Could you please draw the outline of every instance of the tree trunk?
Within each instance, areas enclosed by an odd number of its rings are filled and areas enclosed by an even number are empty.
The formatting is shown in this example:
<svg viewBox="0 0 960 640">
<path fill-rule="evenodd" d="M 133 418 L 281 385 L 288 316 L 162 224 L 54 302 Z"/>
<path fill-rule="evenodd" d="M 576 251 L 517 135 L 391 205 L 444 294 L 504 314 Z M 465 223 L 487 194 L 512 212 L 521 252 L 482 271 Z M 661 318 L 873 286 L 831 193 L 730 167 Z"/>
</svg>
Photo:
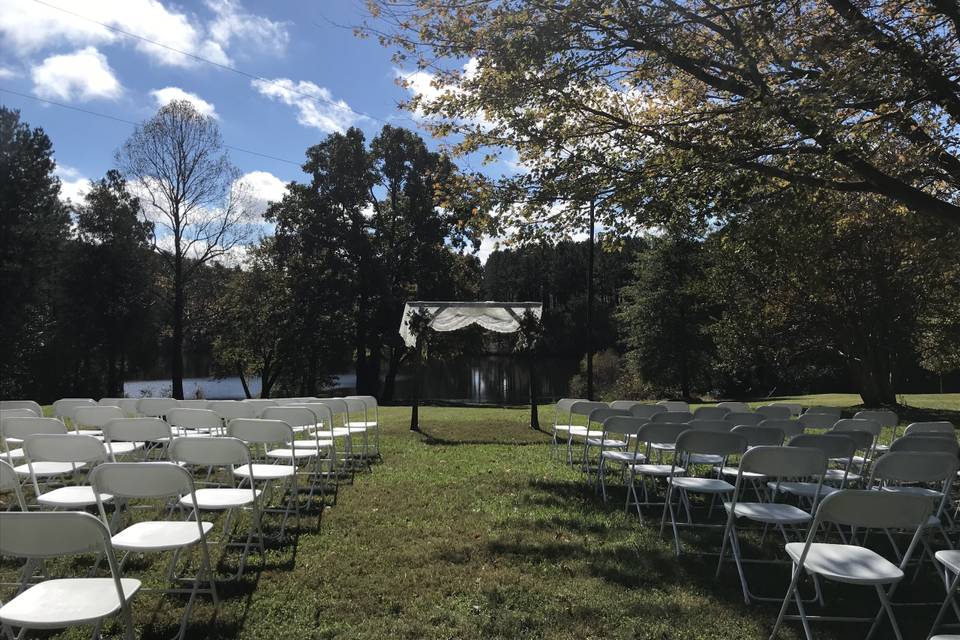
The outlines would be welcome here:
<svg viewBox="0 0 960 640">
<path fill-rule="evenodd" d="M 386 404 L 393 401 L 395 392 L 396 380 L 402 358 L 402 348 L 391 346 L 387 372 L 384 380 L 384 384 L 381 397 L 378 401 L 381 403 Z"/>
<path fill-rule="evenodd" d="M 894 406 L 896 402 L 896 395 L 891 381 L 890 368 L 877 362 L 872 366 L 865 362 L 860 361 L 856 378 L 857 377 L 859 392 L 865 406 L 872 407 Z"/>
<path fill-rule="evenodd" d="M 182 258 L 178 255 L 175 260 L 174 285 L 174 300 L 172 336 L 171 343 L 171 363 L 172 397 L 178 399 L 184 399 L 183 384 L 183 369 L 184 311 L 185 307 Z"/>
<path fill-rule="evenodd" d="M 247 382 L 245 378 L 245 374 L 243 365 L 240 361 L 236 361 L 235 365 L 237 372 L 239 378 L 246 398 L 251 400 L 252 395 L 249 389 Z"/>
<path fill-rule="evenodd" d="M 366 395 L 369 386 L 367 380 L 368 371 L 367 360 L 366 329 L 364 315 L 362 309 L 357 312 L 354 346 L 355 350 L 355 393 L 361 395 Z"/>
</svg>

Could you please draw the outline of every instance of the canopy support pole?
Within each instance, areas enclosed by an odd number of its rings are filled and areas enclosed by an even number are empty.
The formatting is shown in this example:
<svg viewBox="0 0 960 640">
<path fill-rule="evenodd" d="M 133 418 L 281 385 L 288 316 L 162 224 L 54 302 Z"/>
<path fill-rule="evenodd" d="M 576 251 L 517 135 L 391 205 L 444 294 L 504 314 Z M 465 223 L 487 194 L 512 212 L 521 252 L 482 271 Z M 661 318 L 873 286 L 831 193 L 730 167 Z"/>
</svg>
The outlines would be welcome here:
<svg viewBox="0 0 960 640">
<path fill-rule="evenodd" d="M 412 399 L 410 431 L 420 432 L 419 421 L 419 401 L 422 373 L 422 353 L 423 349 L 422 336 L 418 335 L 416 341 L 415 370 Z"/>
</svg>

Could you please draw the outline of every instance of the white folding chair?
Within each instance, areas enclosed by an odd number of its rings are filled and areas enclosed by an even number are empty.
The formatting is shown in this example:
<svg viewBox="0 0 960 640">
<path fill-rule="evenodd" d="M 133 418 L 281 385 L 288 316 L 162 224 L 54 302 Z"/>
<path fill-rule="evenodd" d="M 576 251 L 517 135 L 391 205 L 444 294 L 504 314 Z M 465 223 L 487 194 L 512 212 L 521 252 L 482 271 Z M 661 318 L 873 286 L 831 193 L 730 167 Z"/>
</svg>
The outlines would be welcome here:
<svg viewBox="0 0 960 640">
<path fill-rule="evenodd" d="M 822 482 L 828 462 L 822 451 L 813 448 L 772 446 L 757 446 L 744 453 L 737 469 L 735 489 L 730 500 L 723 504 L 728 515 L 716 575 L 719 579 L 728 546 L 735 562 L 745 603 L 749 604 L 754 600 L 781 601 L 781 597 L 758 596 L 752 593 L 749 587 L 744 567 L 747 562 L 772 562 L 765 560 L 744 560 L 737 529 L 737 519 L 744 519 L 764 525 L 776 527 L 786 542 L 791 542 L 787 527 L 792 530 L 809 524 L 816 509 L 816 497 L 809 512 L 790 504 L 775 501 L 777 491 L 772 492 L 772 500 L 747 501 L 743 499 L 754 478 L 772 479 L 776 483 L 785 479 Z"/>
<path fill-rule="evenodd" d="M 756 424 L 756 426 L 780 429 L 786 441 L 804 432 L 804 427 L 798 420 L 792 419 L 782 420 L 784 419 L 765 419 Z"/>
<path fill-rule="evenodd" d="M 948 421 L 927 421 L 912 423 L 906 427 L 903 436 L 922 435 L 930 435 L 937 434 L 948 435 L 952 437 L 956 437 L 956 429 L 952 423 Z"/>
<path fill-rule="evenodd" d="M 751 411 L 745 412 L 729 412 L 723 419 L 733 426 L 739 426 L 743 425 L 748 426 L 754 426 L 767 419 L 763 414 L 758 413 Z"/>
<path fill-rule="evenodd" d="M 723 402 L 719 402 L 716 406 L 728 409 L 729 412 L 748 413 L 753 411 L 747 403 L 736 401 L 725 401 Z"/>
<path fill-rule="evenodd" d="M 673 474 L 683 473 L 684 469 L 663 462 L 663 455 L 674 451 L 676 440 L 681 433 L 689 429 L 688 425 L 684 423 L 650 422 L 641 427 L 636 436 L 633 454 L 643 461 L 627 465 L 627 493 L 625 510 L 629 511 L 631 506 L 635 506 L 639 519 L 644 520 L 640 507 L 658 504 L 651 501 L 650 494 L 655 492 L 657 479 L 664 479 Z M 643 498 L 641 502 L 636 490 L 636 480 L 639 475 Z M 646 483 L 647 478 L 651 479 L 652 489 L 648 490 Z"/>
<path fill-rule="evenodd" d="M 21 408 L 17 409 L 8 409 L 0 410 L 0 420 L 15 417 L 43 417 L 31 409 L 25 408 Z"/>
<path fill-rule="evenodd" d="M 684 401 L 678 401 L 662 400 L 657 402 L 657 404 L 665 407 L 668 412 L 690 412 L 690 408 L 688 403 Z"/>
<path fill-rule="evenodd" d="M 863 410 L 859 411 L 854 415 L 854 419 L 872 420 L 877 423 L 883 428 L 893 428 L 892 440 L 898 437 L 899 416 L 894 412 L 886 409 L 879 410 Z M 876 447 L 878 451 L 883 452 L 888 451 L 888 445 L 881 444 Z"/>
<path fill-rule="evenodd" d="M 333 431 L 342 430 L 346 432 L 345 444 L 341 451 L 343 455 L 342 461 L 345 467 L 352 470 L 357 467 L 357 462 L 368 464 L 360 451 L 367 446 L 367 427 L 358 424 L 351 425 L 349 417 L 350 411 L 345 398 L 336 398 L 320 398 L 313 401 L 313 403 L 326 405 L 330 410 L 333 416 Z M 360 450 L 354 448 L 354 439 L 359 436 L 362 441 Z M 340 426 L 336 426 L 338 421 Z"/>
<path fill-rule="evenodd" d="M 308 499 L 312 498 L 314 491 L 318 488 L 322 498 L 326 493 L 326 482 L 329 478 L 336 479 L 336 457 L 335 440 L 332 436 L 321 438 L 316 413 L 305 406 L 276 406 L 265 409 L 262 415 L 263 419 L 280 420 L 290 425 L 295 435 L 305 435 L 306 437 L 293 441 L 293 447 L 298 450 L 303 449 L 311 454 L 306 456 L 313 464 L 313 469 L 310 473 L 311 481 Z"/>
<path fill-rule="evenodd" d="M 845 487 L 848 473 L 852 465 L 851 460 L 856 451 L 856 444 L 849 434 L 805 434 L 796 436 L 788 442 L 788 446 L 815 448 L 821 451 L 828 460 L 841 460 L 840 474 L 834 473 L 838 470 L 828 468 L 824 475 L 823 482 L 818 481 L 788 480 L 767 483 L 767 487 L 776 494 L 781 493 L 794 496 L 812 505 L 824 496 L 834 493 L 839 489 L 826 484 L 827 479 L 838 482 L 841 489 Z"/>
<path fill-rule="evenodd" d="M 652 417 L 660 413 L 666 413 L 667 409 L 661 405 L 653 404 L 639 404 L 634 406 L 630 409 L 632 416 L 648 421 L 652 419 Z"/>
<path fill-rule="evenodd" d="M 83 482 L 89 478 L 89 472 L 98 465 L 107 461 L 108 453 L 103 443 L 93 436 L 48 434 L 27 436 L 23 444 L 28 469 L 35 493 L 35 502 L 42 508 L 76 510 L 97 505 L 98 499 L 92 486 Z M 64 481 L 62 486 L 43 492 L 40 487 L 49 485 L 55 478 Z M 105 502 L 113 501 L 110 495 L 99 496 Z M 80 471 L 86 471 L 86 478 L 77 478 Z M 65 482 L 76 478 L 79 483 Z"/>
<path fill-rule="evenodd" d="M 566 446 L 567 456 L 567 463 L 573 466 L 573 447 L 575 438 L 584 440 L 591 437 L 596 438 L 600 437 L 603 433 L 595 429 L 591 432 L 590 428 L 589 417 L 592 411 L 599 409 L 610 409 L 606 403 L 581 400 L 573 403 L 570 408 L 569 417 L 569 423 L 566 430 L 567 436 Z M 577 424 L 578 419 L 583 419 L 586 424 Z"/>
<path fill-rule="evenodd" d="M 944 601 L 935 618 L 928 636 L 929 640 L 957 640 L 959 636 L 955 634 L 949 634 L 935 635 L 937 628 L 941 626 L 948 608 L 952 606 L 955 612 L 960 611 L 955 604 L 954 598 L 960 583 L 960 550 L 943 550 L 935 552 L 935 560 L 944 567 L 944 584 L 947 592 Z M 956 613 L 959 621 L 960 613 Z"/>
<path fill-rule="evenodd" d="M 138 411 L 139 399 L 133 398 L 123 398 L 118 401 L 118 405 L 124 412 L 126 417 L 141 417 Z"/>
<path fill-rule="evenodd" d="M 73 424 L 75 433 L 79 435 L 90 435 L 102 439 L 104 425 L 113 420 L 126 418 L 123 410 L 114 406 L 105 405 L 93 407 L 79 407 L 74 410 Z M 136 443 L 129 442 L 125 443 L 117 443 L 112 451 L 112 455 L 124 455 L 132 453 L 138 447 Z"/>
<path fill-rule="evenodd" d="M 808 432 L 812 430 L 829 430 L 840 419 L 839 415 L 835 416 L 831 413 L 826 413 L 812 412 L 809 410 L 798 418 L 798 422 L 802 425 L 804 432 Z"/>
<path fill-rule="evenodd" d="M 200 562 L 189 589 L 169 588 L 155 590 L 162 593 L 190 594 L 182 616 L 177 638 L 183 638 L 196 596 L 200 593 L 209 593 L 217 610 L 219 605 L 206 536 L 214 524 L 200 520 L 199 511 L 195 509 L 191 513 L 192 521 L 180 521 L 160 518 L 147 520 L 138 519 L 121 528 L 110 538 L 114 549 L 125 553 L 118 564 L 121 570 L 130 554 L 150 554 L 173 552 L 168 578 L 176 580 L 175 571 L 181 553 L 199 548 Z M 190 503 L 196 504 L 196 492 L 191 474 L 180 466 L 167 462 L 104 463 L 91 472 L 90 480 L 96 495 L 113 495 L 117 500 L 119 514 L 129 513 L 131 502 L 152 501 L 160 512 L 167 511 L 167 498 L 190 497 Z M 108 521 L 102 499 L 97 499 L 97 505 L 104 523 L 113 530 Z M 200 587 L 204 581 L 208 587 Z"/>
<path fill-rule="evenodd" d="M 805 542 L 786 543 L 785 549 L 793 562 L 793 575 L 771 635 L 772 640 L 784 619 L 800 619 L 807 640 L 813 639 L 809 620 L 852 622 L 857 621 L 873 621 L 869 638 L 885 613 L 898 640 L 903 640 L 890 600 L 897 585 L 904 577 L 904 570 L 919 541 L 923 526 L 931 512 L 930 501 L 925 497 L 906 494 L 864 490 L 841 490 L 824 498 L 820 504 Z M 874 587 L 882 606 L 874 618 L 858 618 L 847 616 L 808 616 L 797 585 L 804 574 L 835 582 Z M 815 542 L 822 523 L 858 529 L 914 530 L 909 547 L 898 566 L 868 548 L 854 544 Z M 792 599 L 796 603 L 798 615 L 786 615 Z"/>
<path fill-rule="evenodd" d="M 122 578 L 106 526 L 94 516 L 81 512 L 0 512 L 0 555 L 27 559 L 29 567 L 35 566 L 37 560 L 96 553 L 99 559 L 105 556 L 111 573 L 111 578 L 69 578 L 51 579 L 29 586 L 0 608 L 0 624 L 21 628 L 20 638 L 30 629 L 58 629 L 68 627 L 94 625 L 96 637 L 104 618 L 120 613 L 126 640 L 135 638 L 129 602 L 141 587 L 139 579 Z M 24 586 L 31 577 L 32 568 L 23 573 Z"/>
<path fill-rule="evenodd" d="M 735 426 L 730 432 L 742 435 L 746 438 L 748 448 L 763 446 L 782 447 L 784 440 L 784 434 L 779 428 L 745 425 Z M 759 497 L 761 491 L 761 483 L 767 479 L 764 475 L 754 472 L 742 472 L 738 466 L 715 466 L 714 470 L 719 477 L 736 478 L 743 473 L 745 481 L 750 484 Z M 690 423 L 691 427 L 696 423 Z"/>
<path fill-rule="evenodd" d="M 732 411 L 725 407 L 713 406 L 702 406 L 692 410 L 694 420 L 723 420 Z"/>
<path fill-rule="evenodd" d="M 240 465 L 233 469 L 234 475 L 254 485 L 258 482 L 262 483 L 264 497 L 262 501 L 268 505 L 276 482 L 285 481 L 287 497 L 283 510 L 271 509 L 261 505 L 260 513 L 275 512 L 282 512 L 283 516 L 279 535 L 283 537 L 290 512 L 294 513 L 297 529 L 300 525 L 299 493 L 297 480 L 298 472 L 296 464 L 301 458 L 316 456 L 316 452 L 306 449 L 296 449 L 293 444 L 295 439 L 291 426 L 282 421 L 250 418 L 235 418 L 228 423 L 227 432 L 230 437 L 238 438 L 254 448 L 252 458 L 264 460 L 264 462 L 255 462 L 248 466 Z M 257 450 L 262 448 L 262 452 L 258 455 Z"/>
<path fill-rule="evenodd" d="M 66 424 L 72 420 L 75 409 L 79 407 L 90 406 L 96 406 L 96 402 L 90 398 L 63 398 L 53 402 L 53 416 Z"/>
<path fill-rule="evenodd" d="M 20 511 L 26 511 L 27 509 L 20 486 L 20 480 L 10 463 L 0 460 L 0 494 L 10 493 L 14 493 L 15 504 L 9 504 L 6 510 L 11 510 L 14 506 L 18 507 Z"/>
<path fill-rule="evenodd" d="M 307 408 L 314 412 L 320 439 L 341 439 L 342 446 L 334 448 L 334 454 L 337 458 L 335 464 L 337 475 L 344 478 L 350 477 L 354 469 L 353 458 L 353 440 L 352 435 L 358 430 L 346 426 L 347 417 L 346 412 L 346 404 L 338 399 L 324 398 L 326 399 L 313 399 L 308 403 L 294 406 Z"/>
<path fill-rule="evenodd" d="M 172 409 L 180 407 L 180 401 L 173 398 L 141 398 L 137 403 L 136 410 L 138 415 L 148 417 L 154 417 L 165 418 L 168 411 Z"/>
<path fill-rule="evenodd" d="M 695 527 L 705 527 L 711 525 L 694 523 L 692 515 L 692 506 L 689 498 L 690 494 L 700 494 L 721 499 L 732 494 L 735 487 L 728 482 L 719 478 L 699 477 L 690 474 L 692 456 L 708 456 L 713 460 L 715 455 L 721 458 L 721 465 L 728 456 L 743 454 L 747 448 L 746 438 L 742 435 L 730 432 L 716 431 L 703 431 L 691 428 L 679 435 L 677 439 L 674 459 L 670 475 L 667 479 L 667 492 L 661 522 L 660 533 L 662 537 L 667 521 L 668 515 L 673 534 L 676 556 L 681 554 L 679 526 Z M 680 523 L 674 510 L 674 493 L 686 513 L 686 523 Z"/>
<path fill-rule="evenodd" d="M 581 469 L 590 481 L 591 465 L 589 455 L 590 449 L 594 447 L 618 448 L 625 451 L 628 446 L 628 442 L 622 439 L 606 438 L 604 422 L 611 417 L 633 417 L 629 410 L 612 408 L 606 406 L 591 410 L 587 420 L 586 431 L 582 437 L 583 451 Z M 575 437 L 581 432 L 572 432 L 570 436 Z"/>
<path fill-rule="evenodd" d="M 156 451 L 160 459 L 164 457 L 165 451 L 173 435 L 170 425 L 160 418 L 144 417 L 137 418 L 124 418 L 113 420 L 104 425 L 103 429 L 104 443 L 110 455 L 112 461 L 116 461 L 115 451 L 122 451 L 126 450 L 125 443 L 132 443 L 136 446 L 134 450 L 140 450 L 144 460 L 148 459 L 151 452 Z"/>
<path fill-rule="evenodd" d="M 249 448 L 243 441 L 230 437 L 198 437 L 174 438 L 170 443 L 168 454 L 171 461 L 200 468 L 214 468 L 225 472 L 228 480 L 226 484 L 214 481 L 212 477 L 195 490 L 193 496 L 181 496 L 179 504 L 195 511 L 225 512 L 226 516 L 223 526 L 226 546 L 243 547 L 235 580 L 242 577 L 255 534 L 261 558 L 265 558 L 264 540 L 260 508 L 261 491 L 251 482 L 247 488 L 238 486 L 234 471 L 238 468 L 246 468 L 245 479 L 254 476 Z M 245 541 L 234 543 L 231 527 L 236 512 L 249 512 L 250 516 Z"/>
<path fill-rule="evenodd" d="M 632 416 L 615 416 L 607 418 L 603 423 L 603 429 L 604 433 L 601 439 L 598 469 L 598 481 L 603 501 L 607 502 L 606 474 L 609 464 L 617 464 L 621 466 L 621 474 L 625 473 L 629 465 L 642 463 L 646 461 L 646 456 L 638 451 L 635 443 L 632 452 L 629 448 L 631 442 L 636 443 L 636 436 L 647 422 L 644 418 L 639 418 Z M 606 443 L 610 443 L 609 448 Z"/>
<path fill-rule="evenodd" d="M 66 426 L 59 420 L 55 418 L 8 418 L 0 422 L 0 426 L 4 451 L 4 458 L 13 466 L 19 476 L 26 478 L 30 476 L 30 470 L 26 464 L 17 464 L 17 460 L 22 460 L 25 456 L 22 446 L 23 440 L 29 436 L 43 434 L 66 435 L 68 432 Z M 64 464 L 41 465 L 53 475 L 72 472 L 72 466 Z"/>
<path fill-rule="evenodd" d="M 177 436 L 210 435 L 222 435 L 225 429 L 223 419 L 217 412 L 207 409 L 199 409 L 178 407 L 167 410 L 166 421 L 174 431 Z"/>
<path fill-rule="evenodd" d="M 381 458 L 380 445 L 380 427 L 379 406 L 375 397 L 367 395 L 360 395 L 356 396 L 347 396 L 344 400 L 361 400 L 364 404 L 364 413 L 363 426 L 372 429 L 374 435 L 373 450 L 372 452 L 374 457 Z M 351 419 L 351 424 L 355 421 Z"/>
<path fill-rule="evenodd" d="M 922 433 L 919 435 L 902 436 L 891 443 L 889 452 L 903 451 L 926 452 L 944 452 L 952 454 L 955 456 L 960 455 L 960 443 L 954 437 L 945 437 L 941 434 L 926 435 Z"/>
<path fill-rule="evenodd" d="M 791 413 L 790 418 L 796 418 L 802 413 L 803 409 L 802 405 L 798 403 L 778 402 L 773 402 L 768 406 L 781 406 L 785 407 L 790 410 Z"/>
<path fill-rule="evenodd" d="M 35 401 L 29 400 L 0 400 L 0 411 L 24 409 L 31 411 L 37 417 L 43 417 L 43 411 L 41 405 Z"/>
<path fill-rule="evenodd" d="M 768 404 L 756 408 L 755 412 L 761 415 L 765 418 L 776 419 L 788 419 L 792 417 L 792 412 L 790 408 L 786 406 L 778 404 Z"/>
</svg>

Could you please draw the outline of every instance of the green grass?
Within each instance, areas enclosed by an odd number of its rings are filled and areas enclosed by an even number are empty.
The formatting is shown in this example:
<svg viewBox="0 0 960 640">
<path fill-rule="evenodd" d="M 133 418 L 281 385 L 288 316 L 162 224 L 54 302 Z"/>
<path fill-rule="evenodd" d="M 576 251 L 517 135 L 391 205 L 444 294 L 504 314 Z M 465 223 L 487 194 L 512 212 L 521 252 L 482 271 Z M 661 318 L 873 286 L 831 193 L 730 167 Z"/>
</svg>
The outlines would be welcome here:
<svg viewBox="0 0 960 640">
<path fill-rule="evenodd" d="M 646 512 L 646 525 L 623 511 L 621 491 L 605 506 L 575 471 L 550 458 L 547 435 L 527 429 L 527 409 L 467 409 L 428 407 L 421 409 L 422 434 L 409 432 L 409 407 L 382 408 L 384 461 L 340 489 L 335 507 L 306 515 L 294 543 L 270 549 L 265 566 L 254 556 L 242 581 L 222 584 L 223 608 L 215 621 L 207 598 L 199 598 L 188 634 L 191 638 L 285 639 L 290 638 L 645 638 L 767 638 L 778 605 L 743 605 L 732 563 L 718 581 L 713 578 L 716 558 L 690 555 L 675 559 L 669 539 L 658 535 L 659 509 Z M 138 632 L 145 638 L 168 639 L 175 634 L 183 601 L 146 595 L 137 597 L 134 607 Z M 832 613 L 872 614 L 876 607 L 871 590 L 827 585 L 826 594 Z M 960 393 L 949 396 L 907 396 L 908 404 L 960 421 Z M 749 569 L 754 588 L 771 594 L 786 588 L 787 568 L 766 566 Z M 906 638 L 926 637 L 934 608 L 899 609 Z M 929 574 L 902 589 L 903 598 L 940 600 L 942 593 Z M 816 625 L 817 637 L 838 639 L 865 635 L 866 627 L 832 623 Z M 684 535 L 690 550 L 717 550 L 718 533 Z M 801 399 L 806 403 L 854 407 L 859 397 L 832 395 Z M 164 565 L 160 560 L 132 565 L 131 574 L 155 580 Z M 803 633 L 792 622 L 779 637 L 801 638 Z M 542 425 L 553 424 L 552 406 L 540 410 Z M 757 538 L 749 539 L 747 554 L 759 554 Z M 763 553 L 776 553 L 781 544 L 768 540 Z M 56 637 L 87 638 L 87 633 L 72 631 Z M 4 577 L 9 578 L 14 565 L 5 561 Z M 223 570 L 234 566 L 232 553 Z"/>
</svg>

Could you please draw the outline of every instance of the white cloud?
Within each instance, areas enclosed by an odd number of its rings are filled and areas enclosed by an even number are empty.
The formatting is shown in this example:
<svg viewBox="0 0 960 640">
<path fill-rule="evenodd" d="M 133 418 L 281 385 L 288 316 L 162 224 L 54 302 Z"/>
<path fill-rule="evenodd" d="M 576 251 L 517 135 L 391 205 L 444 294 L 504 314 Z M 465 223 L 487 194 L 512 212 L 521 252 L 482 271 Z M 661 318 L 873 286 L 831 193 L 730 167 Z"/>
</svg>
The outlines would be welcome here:
<svg viewBox="0 0 960 640">
<path fill-rule="evenodd" d="M 113 99 L 119 97 L 123 90 L 108 63 L 106 57 L 95 48 L 91 46 L 69 54 L 51 56 L 32 69 L 33 91 L 42 97 L 86 101 L 96 99 Z"/>
<path fill-rule="evenodd" d="M 259 50 L 271 52 L 278 55 L 283 53 L 289 41 L 289 35 L 284 23 L 272 21 L 267 18 L 244 12 L 239 3 L 233 0 L 209 0 L 205 3 L 217 17 L 209 24 L 209 33 L 211 38 L 225 49 L 229 47 L 231 41 L 236 40 Z"/>
<path fill-rule="evenodd" d="M 428 115 L 424 112 L 423 105 L 431 103 L 439 98 L 450 95 L 461 95 L 464 90 L 454 85 L 442 83 L 436 75 L 425 70 L 409 71 L 395 67 L 393 73 L 399 84 L 420 101 L 416 108 L 413 112 L 414 116 L 422 120 L 444 120 L 438 115 Z M 479 70 L 479 59 L 475 57 L 470 57 L 460 71 L 460 77 L 466 80 L 474 78 Z M 469 117 L 460 119 L 459 122 L 481 126 L 485 129 L 492 128 L 492 123 L 484 113 L 478 112 Z"/>
<path fill-rule="evenodd" d="M 242 192 L 251 216 L 262 217 L 270 203 L 280 201 L 286 193 L 287 184 L 271 173 L 264 171 L 253 171 L 243 175 L 235 181 L 236 188 Z"/>
<path fill-rule="evenodd" d="M 19 77 L 19 73 L 11 68 L 0 66 L 0 79 L 10 79 Z"/>
<path fill-rule="evenodd" d="M 54 173 L 60 178 L 61 184 L 60 199 L 64 201 L 69 199 L 75 204 L 80 203 L 84 195 L 91 189 L 91 181 L 82 175 L 80 171 L 72 167 L 57 163 Z"/>
<path fill-rule="evenodd" d="M 240 5 L 232 0 L 212 0 L 208 5 L 215 15 L 207 24 L 195 15 L 187 15 L 170 4 L 155 0 L 55 0 L 50 3 L 60 7 L 65 11 L 25 0 L 0 0 L 0 41 L 7 48 L 28 55 L 52 46 L 73 45 L 102 45 L 116 43 L 130 44 L 159 64 L 182 67 L 195 66 L 198 61 L 166 48 L 126 37 L 95 22 L 128 32 L 173 48 L 210 59 L 223 65 L 231 62 L 225 48 L 232 42 L 241 47 L 282 53 L 289 38 L 285 25 L 254 14 L 245 13 Z"/>
<path fill-rule="evenodd" d="M 251 84 L 260 93 L 297 109 L 297 122 L 304 126 L 316 128 L 326 133 L 343 132 L 350 126 L 366 117 L 352 111 L 348 104 L 342 100 L 334 101 L 329 90 L 312 82 L 306 81 L 295 82 L 286 78 L 279 78 L 274 80 L 253 80 Z"/>
<path fill-rule="evenodd" d="M 184 100 L 192 103 L 198 112 L 206 116 L 219 117 L 213 104 L 204 100 L 195 94 L 186 91 L 178 87 L 171 86 L 149 92 L 154 98 L 158 107 L 162 107 L 173 101 Z"/>
</svg>

